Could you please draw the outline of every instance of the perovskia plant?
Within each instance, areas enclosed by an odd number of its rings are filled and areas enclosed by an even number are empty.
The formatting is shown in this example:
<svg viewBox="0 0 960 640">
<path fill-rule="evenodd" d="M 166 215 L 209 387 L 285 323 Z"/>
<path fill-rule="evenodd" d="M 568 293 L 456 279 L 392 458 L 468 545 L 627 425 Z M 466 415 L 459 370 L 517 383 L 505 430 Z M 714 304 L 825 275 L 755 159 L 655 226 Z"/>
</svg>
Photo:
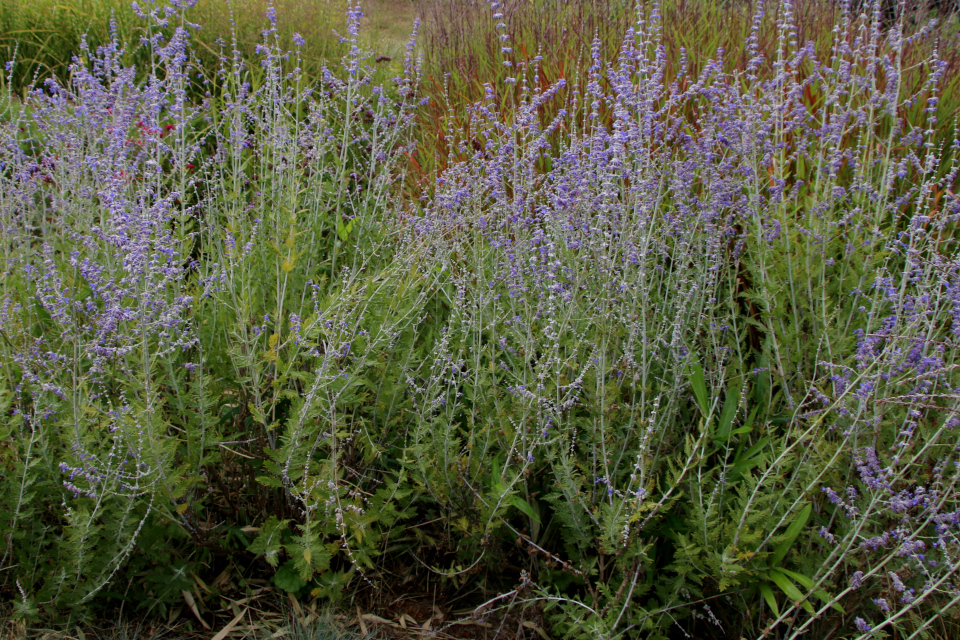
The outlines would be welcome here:
<svg viewBox="0 0 960 640">
<path fill-rule="evenodd" d="M 139 81 L 118 41 L 76 62 L 68 85 L 51 80 L 5 111 L 0 158 L 2 390 L 0 513 L 2 587 L 22 617 L 90 614 L 124 588 L 164 614 L 203 567 L 255 556 L 280 591 L 337 600 L 347 588 L 376 588 L 389 567 L 411 554 L 450 585 L 468 586 L 476 573 L 504 593 L 476 600 L 478 618 L 538 604 L 556 637 L 668 637 L 678 631 L 710 637 L 858 637 L 956 632 L 957 562 L 960 269 L 957 262 L 956 133 L 936 115 L 949 68 L 932 47 L 918 85 L 905 84 L 904 52 L 933 31 L 883 24 L 879 1 L 859 17 L 843 11 L 829 41 L 804 43 L 794 3 L 756 4 L 737 65 L 721 50 L 697 61 L 671 51 L 659 4 L 640 5 L 614 60 L 595 39 L 577 78 L 544 79 L 548 60 L 511 51 L 508 102 L 491 82 L 447 141 L 450 155 L 417 198 L 404 199 L 404 170 L 414 149 L 421 71 L 412 40 L 397 82 L 379 87 L 359 38 L 360 9 L 349 8 L 341 68 L 323 68 L 316 83 L 302 72 L 298 34 L 292 51 L 282 46 L 274 8 L 253 61 L 225 42 L 217 78 L 200 85 L 190 51 L 190 1 L 140 7 L 151 64 Z M 512 38 L 506 22 L 494 27 L 501 44 Z"/>
</svg>

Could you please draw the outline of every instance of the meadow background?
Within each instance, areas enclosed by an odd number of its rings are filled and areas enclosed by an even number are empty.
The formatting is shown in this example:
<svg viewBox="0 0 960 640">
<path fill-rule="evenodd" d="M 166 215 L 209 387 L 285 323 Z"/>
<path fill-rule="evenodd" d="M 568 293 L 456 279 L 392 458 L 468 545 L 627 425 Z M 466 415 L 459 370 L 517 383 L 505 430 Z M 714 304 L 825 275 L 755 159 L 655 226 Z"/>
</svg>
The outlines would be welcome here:
<svg viewBox="0 0 960 640">
<path fill-rule="evenodd" d="M 957 118 L 960 114 L 960 20 L 948 2 L 671 0 L 628 7 L 612 0 L 404 2 L 200 1 L 13 0 L 0 6 L 0 56 L 8 61 L 0 90 L 0 584 L 6 633 L 88 634 L 130 617 L 142 626 L 133 634 L 338 637 L 337 624 L 399 636 L 573 638 L 951 638 L 960 633 L 960 360 L 960 282 Z"/>
</svg>

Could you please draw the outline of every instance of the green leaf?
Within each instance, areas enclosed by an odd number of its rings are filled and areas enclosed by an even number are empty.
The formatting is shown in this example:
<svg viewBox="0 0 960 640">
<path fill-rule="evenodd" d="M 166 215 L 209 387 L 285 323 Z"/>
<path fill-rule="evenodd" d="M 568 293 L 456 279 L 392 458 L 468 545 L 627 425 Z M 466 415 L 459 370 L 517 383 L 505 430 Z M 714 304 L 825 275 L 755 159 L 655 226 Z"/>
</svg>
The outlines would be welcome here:
<svg viewBox="0 0 960 640">
<path fill-rule="evenodd" d="M 312 564 L 312 551 L 309 547 L 297 549 L 298 552 L 292 559 L 295 568 L 301 580 L 305 582 L 311 579 L 314 573 L 314 568 Z"/>
<path fill-rule="evenodd" d="M 282 487 L 282 483 L 279 479 L 266 476 L 257 476 L 256 478 L 257 482 L 265 486 L 274 488 L 278 488 Z"/>
<path fill-rule="evenodd" d="M 291 559 L 294 567 L 302 580 L 307 581 L 316 573 L 328 570 L 332 555 L 324 545 L 320 532 L 312 530 L 306 525 L 297 525 L 303 535 L 292 536 L 291 543 L 285 546 L 287 553 Z"/>
<path fill-rule="evenodd" d="M 258 409 L 251 401 L 248 405 L 248 410 L 255 421 L 262 425 L 266 425 L 266 420 L 263 412 Z"/>
<path fill-rule="evenodd" d="M 788 576 L 807 589 L 813 589 L 814 581 L 810 578 L 800 573 L 782 568 L 777 568 L 778 571 Z M 813 593 L 819 599 L 826 604 L 830 602 L 833 598 L 829 593 L 823 590 L 819 590 Z M 845 613 L 844 609 L 837 603 L 833 603 L 830 607 L 841 613 Z"/>
<path fill-rule="evenodd" d="M 45 321 L 51 321 L 52 317 L 50 313 L 39 303 L 35 303 L 34 307 L 36 315 Z"/>
<path fill-rule="evenodd" d="M 814 583 L 812 579 L 800 573 L 781 568 L 776 568 L 777 571 L 786 575 L 802 586 L 808 589 L 812 589 Z"/>
<path fill-rule="evenodd" d="M 819 590 L 813 593 L 819 599 L 825 604 L 830 603 L 834 598 L 827 592 L 823 590 Z M 843 607 L 837 602 L 834 602 L 829 606 L 840 613 L 845 615 L 846 613 Z"/>
<path fill-rule="evenodd" d="M 759 591 L 776 617 L 779 617 L 780 613 L 774 594 L 769 586 L 765 583 L 761 583 L 759 586 Z"/>
<path fill-rule="evenodd" d="M 738 456 L 738 460 L 747 461 L 752 458 L 766 446 L 770 440 L 770 436 L 765 436 L 747 450 L 742 456 Z"/>
<path fill-rule="evenodd" d="M 491 486 L 494 495 L 501 496 L 508 491 L 508 485 L 503 482 L 502 475 L 502 464 L 499 454 L 492 459 L 491 464 L 492 467 Z"/>
<path fill-rule="evenodd" d="M 790 600 L 800 604 L 800 606 L 810 613 L 814 612 L 813 606 L 807 601 L 802 593 L 787 575 L 776 569 L 772 569 L 768 574 L 770 578 Z"/>
<path fill-rule="evenodd" d="M 740 452 L 745 443 L 741 443 L 735 456 L 733 465 L 730 470 L 728 477 L 732 480 L 735 480 L 760 464 L 763 458 L 756 455 L 770 442 L 769 436 L 765 436 L 756 443 L 745 452 Z"/>
<path fill-rule="evenodd" d="M 800 512 L 792 523 L 787 528 L 785 534 L 785 539 L 776 547 L 770 561 L 772 567 L 777 567 L 783 561 L 794 542 L 808 522 L 812 512 L 812 504 L 808 503 Z"/>
<path fill-rule="evenodd" d="M 276 476 L 282 475 L 282 471 L 281 467 L 274 462 L 270 460 L 264 460 L 263 464 L 263 468 L 274 474 Z M 272 451 L 271 449 L 267 451 Z"/>
<path fill-rule="evenodd" d="M 287 592 L 294 593 L 300 590 L 307 584 L 306 581 L 302 580 L 293 560 L 287 560 L 277 571 L 273 578 L 273 582 L 281 589 Z"/>
<path fill-rule="evenodd" d="M 689 377 L 692 388 L 699 407 L 704 418 L 709 415 L 709 399 L 703 369 L 698 361 L 691 366 L 691 370 Z"/>
<path fill-rule="evenodd" d="M 343 222 L 338 220 L 337 225 L 337 233 L 341 241 L 345 242 L 348 238 L 353 228 L 356 219 L 351 219 L 345 226 Z"/>
<path fill-rule="evenodd" d="M 539 524 L 542 524 L 541 520 L 529 503 L 521 497 L 515 495 L 511 497 L 512 505 Z"/>
<path fill-rule="evenodd" d="M 727 393 L 719 421 L 717 432 L 717 439 L 721 442 L 726 442 L 729 438 L 731 434 L 731 428 L 739 405 L 741 390 L 738 388 Z"/>
<path fill-rule="evenodd" d="M 321 585 L 311 591 L 311 596 L 323 598 L 336 602 L 342 598 L 342 594 L 343 588 L 351 581 L 354 571 L 352 568 L 348 572 L 336 571 L 328 571 L 317 576 L 317 582 Z"/>
<path fill-rule="evenodd" d="M 247 550 L 252 553 L 264 555 L 268 563 L 272 566 L 276 567 L 279 561 L 279 552 L 282 546 L 282 535 L 290 521 L 288 520 L 278 520 L 275 516 L 271 516 L 262 526 L 259 534 Z"/>
<path fill-rule="evenodd" d="M 748 471 L 759 465 L 760 460 L 756 459 L 750 459 L 737 463 L 731 470 L 728 477 L 732 480 L 735 480 Z"/>
</svg>

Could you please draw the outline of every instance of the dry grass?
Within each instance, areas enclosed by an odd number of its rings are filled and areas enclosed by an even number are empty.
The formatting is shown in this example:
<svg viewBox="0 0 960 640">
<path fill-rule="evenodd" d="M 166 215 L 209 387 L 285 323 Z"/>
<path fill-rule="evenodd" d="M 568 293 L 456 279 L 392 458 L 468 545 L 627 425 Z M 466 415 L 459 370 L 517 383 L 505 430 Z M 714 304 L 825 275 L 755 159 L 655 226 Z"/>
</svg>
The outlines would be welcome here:
<svg viewBox="0 0 960 640">
<path fill-rule="evenodd" d="M 414 21 L 420 17 L 423 0 L 375 0 L 363 3 L 366 15 L 363 21 L 361 34 L 365 36 L 370 47 L 374 49 L 379 54 L 401 56 L 405 46 L 410 37 Z"/>
<path fill-rule="evenodd" d="M 238 607 L 238 615 L 226 610 L 217 616 L 206 616 L 206 625 L 202 626 L 188 614 L 165 622 L 148 618 L 121 616 L 111 621 L 99 621 L 94 624 L 68 625 L 65 629 L 28 625 L 23 620 L 7 619 L 0 629 L 0 640 L 196 640 L 215 637 L 219 640 L 367 640 L 407 640 L 424 637 L 425 633 L 439 640 L 489 640 L 507 634 L 518 638 L 535 637 L 543 632 L 542 621 L 514 615 L 482 621 L 473 620 L 469 610 L 446 613 L 427 599 L 397 599 L 390 605 L 369 613 L 357 606 L 349 615 L 337 615 L 318 607 L 316 600 L 311 603 L 274 602 L 275 611 Z"/>
</svg>

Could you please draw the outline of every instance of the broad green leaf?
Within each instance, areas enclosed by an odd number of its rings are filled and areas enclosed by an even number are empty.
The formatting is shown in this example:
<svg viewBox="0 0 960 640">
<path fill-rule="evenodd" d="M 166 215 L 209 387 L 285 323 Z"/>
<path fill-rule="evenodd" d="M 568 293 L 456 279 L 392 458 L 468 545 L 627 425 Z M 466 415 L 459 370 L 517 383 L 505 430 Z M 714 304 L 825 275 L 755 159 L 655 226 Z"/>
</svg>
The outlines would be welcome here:
<svg viewBox="0 0 960 640">
<path fill-rule="evenodd" d="M 491 480 L 491 486 L 494 492 L 499 495 L 507 491 L 507 488 L 502 479 L 502 466 L 500 456 L 498 455 L 491 460 L 491 469 L 492 473 Z"/>
<path fill-rule="evenodd" d="M 51 314 L 39 303 L 35 303 L 34 308 L 36 313 L 42 320 L 47 321 L 51 321 L 52 317 Z"/>
<path fill-rule="evenodd" d="M 800 606 L 810 613 L 814 612 L 813 606 L 805 598 L 803 594 L 791 580 L 787 575 L 773 568 L 768 574 L 770 578 L 792 602 L 800 603 Z"/>
<path fill-rule="evenodd" d="M 814 583 L 812 579 L 800 573 L 781 568 L 776 568 L 777 571 L 786 575 L 802 586 L 808 589 L 812 588 Z"/>
<path fill-rule="evenodd" d="M 297 592 L 307 584 L 306 581 L 302 580 L 299 572 L 295 566 L 294 561 L 288 559 L 277 571 L 273 578 L 273 582 L 281 589 L 288 592 L 293 593 Z"/>
<path fill-rule="evenodd" d="M 501 468 L 500 457 L 501 456 L 497 455 L 492 458 L 491 463 L 491 467 L 494 478 L 499 478 L 501 475 Z"/>
<path fill-rule="evenodd" d="M 717 437 L 720 442 L 726 442 L 729 438 L 731 434 L 731 428 L 739 405 L 741 390 L 738 388 L 727 393 L 721 414 L 717 431 Z"/>
<path fill-rule="evenodd" d="M 529 503 L 521 497 L 514 495 L 512 498 L 512 505 L 538 523 L 542 524 L 539 517 Z"/>
<path fill-rule="evenodd" d="M 766 583 L 761 583 L 759 586 L 759 590 L 767 604 L 773 612 L 774 616 L 779 617 L 780 614 L 774 593 Z"/>
<path fill-rule="evenodd" d="M 337 221 L 337 233 L 341 241 L 345 242 L 348 238 L 353 228 L 355 223 L 355 219 L 351 219 L 346 225 L 341 221 Z"/>
<path fill-rule="evenodd" d="M 771 558 L 771 567 L 777 567 L 781 564 L 796 539 L 807 523 L 812 512 L 812 504 L 808 503 L 800 512 L 792 523 L 787 528 L 785 532 L 786 537 L 776 548 Z"/>
<path fill-rule="evenodd" d="M 809 590 L 813 588 L 814 584 L 812 579 L 800 573 L 778 567 L 778 571 L 785 574 L 794 580 L 799 584 Z M 814 591 L 814 595 L 825 604 L 829 603 L 833 599 L 829 593 L 823 590 Z M 833 603 L 830 607 L 841 613 L 845 613 L 844 609 L 837 603 Z"/>
<path fill-rule="evenodd" d="M 759 465 L 760 460 L 754 459 L 749 459 L 738 463 L 732 468 L 729 477 L 732 479 L 736 479 L 741 475 Z"/>
<path fill-rule="evenodd" d="M 765 436 L 756 443 L 740 456 L 738 456 L 738 460 L 746 461 L 752 458 L 764 448 L 768 444 L 770 440 L 769 436 Z"/>
<path fill-rule="evenodd" d="M 699 362 L 692 364 L 689 376 L 691 385 L 699 407 L 704 418 L 709 415 L 709 399 L 703 369 Z"/>
</svg>

